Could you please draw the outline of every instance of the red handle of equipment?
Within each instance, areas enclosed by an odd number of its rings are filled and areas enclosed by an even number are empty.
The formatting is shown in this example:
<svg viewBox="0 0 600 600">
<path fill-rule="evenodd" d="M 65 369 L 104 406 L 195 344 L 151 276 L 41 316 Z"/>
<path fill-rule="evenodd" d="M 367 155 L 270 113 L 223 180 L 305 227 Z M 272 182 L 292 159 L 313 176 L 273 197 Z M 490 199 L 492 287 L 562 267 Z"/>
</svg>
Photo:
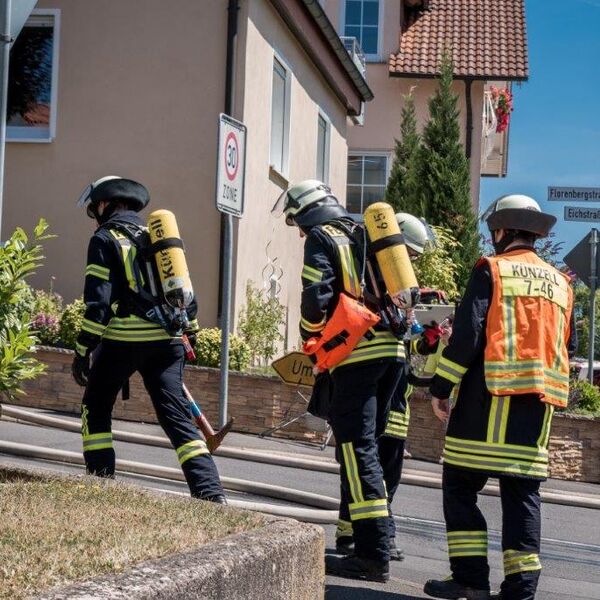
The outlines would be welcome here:
<svg viewBox="0 0 600 600">
<path fill-rule="evenodd" d="M 183 334 L 182 339 L 186 356 L 187 361 L 193 361 L 196 357 L 194 350 L 186 334 Z"/>
</svg>

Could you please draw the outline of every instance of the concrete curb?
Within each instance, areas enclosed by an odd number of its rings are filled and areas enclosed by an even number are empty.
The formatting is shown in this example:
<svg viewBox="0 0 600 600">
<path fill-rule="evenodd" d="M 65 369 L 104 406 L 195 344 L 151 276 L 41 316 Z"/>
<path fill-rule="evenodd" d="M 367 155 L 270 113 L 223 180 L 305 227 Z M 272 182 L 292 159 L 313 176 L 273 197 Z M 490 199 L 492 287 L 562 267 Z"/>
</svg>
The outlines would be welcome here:
<svg viewBox="0 0 600 600">
<path fill-rule="evenodd" d="M 276 519 L 260 528 L 228 537 L 215 543 L 194 549 L 187 553 L 173 555 L 139 564 L 121 574 L 105 576 L 45 593 L 36 597 L 40 600 L 89 600 L 100 598 L 139 600 L 265 600 L 312 600 L 324 597 L 324 533 L 321 528 L 287 519 Z"/>
</svg>

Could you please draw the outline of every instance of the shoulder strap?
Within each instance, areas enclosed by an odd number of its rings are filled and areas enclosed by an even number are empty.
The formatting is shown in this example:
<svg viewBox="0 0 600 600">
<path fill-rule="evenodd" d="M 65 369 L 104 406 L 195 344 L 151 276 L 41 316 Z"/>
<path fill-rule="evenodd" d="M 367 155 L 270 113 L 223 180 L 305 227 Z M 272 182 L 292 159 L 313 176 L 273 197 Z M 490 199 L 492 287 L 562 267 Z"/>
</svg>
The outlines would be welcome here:
<svg viewBox="0 0 600 600">
<path fill-rule="evenodd" d="M 349 236 L 337 224 L 328 223 L 317 226 L 336 244 L 338 263 L 342 274 L 344 291 L 355 298 L 362 298 L 361 281 L 357 271 Z"/>
</svg>

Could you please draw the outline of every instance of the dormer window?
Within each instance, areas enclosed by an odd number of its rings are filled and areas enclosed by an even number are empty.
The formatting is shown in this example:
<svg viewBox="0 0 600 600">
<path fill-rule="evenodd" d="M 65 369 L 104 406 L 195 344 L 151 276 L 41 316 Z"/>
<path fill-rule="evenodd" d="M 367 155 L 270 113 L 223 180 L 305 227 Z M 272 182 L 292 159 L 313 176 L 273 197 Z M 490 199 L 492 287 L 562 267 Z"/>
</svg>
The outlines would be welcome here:
<svg viewBox="0 0 600 600">
<path fill-rule="evenodd" d="M 343 10 L 342 19 L 344 36 L 354 37 L 358 40 L 361 47 L 368 60 L 373 61 L 379 60 L 381 56 L 381 43 L 382 29 L 381 25 L 382 9 L 383 0 L 344 0 L 342 3 Z"/>
</svg>

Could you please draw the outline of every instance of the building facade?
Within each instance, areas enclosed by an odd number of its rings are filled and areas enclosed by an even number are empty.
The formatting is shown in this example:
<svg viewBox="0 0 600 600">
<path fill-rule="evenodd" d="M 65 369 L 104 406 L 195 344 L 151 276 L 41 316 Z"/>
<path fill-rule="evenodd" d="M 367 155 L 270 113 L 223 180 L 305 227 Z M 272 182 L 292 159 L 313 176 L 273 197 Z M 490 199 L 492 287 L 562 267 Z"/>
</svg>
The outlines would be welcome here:
<svg viewBox="0 0 600 600">
<path fill-rule="evenodd" d="M 490 90 L 491 86 L 505 88 L 528 78 L 524 0 L 322 0 L 322 4 L 340 36 L 356 37 L 366 58 L 366 77 L 376 97 L 365 109 L 364 126 L 352 128 L 348 136 L 349 153 L 347 196 L 349 209 L 356 213 L 362 213 L 368 204 L 381 199 L 392 165 L 395 140 L 400 134 L 400 121 L 403 104 L 402 96 L 412 90 L 419 124 L 422 129 L 428 118 L 428 100 L 436 89 L 435 77 L 442 51 L 448 48 L 454 60 L 454 89 L 458 95 L 461 124 L 461 138 L 470 161 L 472 204 L 478 211 L 480 176 L 502 176 L 506 174 L 508 151 L 508 130 L 498 132 Z"/>
<path fill-rule="evenodd" d="M 228 0 L 179 0 L 175 5 L 157 0 L 95 0 L 86 3 L 69 0 L 41 0 L 13 48 L 11 58 L 11 86 L 2 235 L 7 236 L 17 225 L 30 230 L 40 217 L 46 218 L 57 238 L 46 243 L 46 262 L 33 281 L 35 287 L 47 289 L 51 286 L 69 301 L 82 293 L 87 242 L 95 226 L 74 204 L 86 184 L 109 173 L 140 180 L 149 188 L 152 199 L 150 209 L 167 208 L 176 213 L 199 303 L 199 321 L 203 327 L 218 324 L 221 254 L 221 218 L 215 207 L 218 116 L 225 106 Z M 232 84 L 233 116 L 248 126 L 247 145 L 245 215 L 234 223 L 234 310 L 237 315 L 244 304 L 247 282 L 266 289 L 288 307 L 287 339 L 290 347 L 297 341 L 302 243 L 296 234 L 270 214 L 272 206 L 290 181 L 318 177 L 328 181 L 344 200 L 346 185 L 347 137 L 362 104 L 373 95 L 316 2 L 309 0 L 237 0 Z M 24 85 L 30 92 L 18 96 Z"/>
</svg>

